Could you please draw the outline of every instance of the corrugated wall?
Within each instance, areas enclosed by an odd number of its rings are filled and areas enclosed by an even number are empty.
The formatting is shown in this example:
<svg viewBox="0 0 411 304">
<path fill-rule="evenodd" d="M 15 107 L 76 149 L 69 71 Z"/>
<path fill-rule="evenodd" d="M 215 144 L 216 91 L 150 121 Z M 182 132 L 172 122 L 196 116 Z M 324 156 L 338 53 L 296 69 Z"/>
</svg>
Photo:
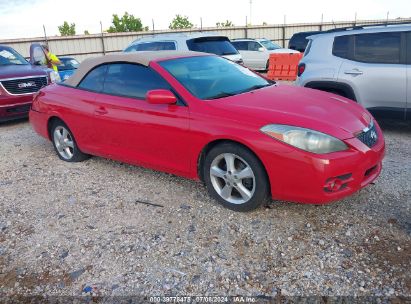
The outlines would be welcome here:
<svg viewBox="0 0 411 304">
<path fill-rule="evenodd" d="M 146 32 L 121 33 L 109 34 L 110 33 L 87 35 L 83 35 L 64 37 L 59 36 L 47 37 L 51 51 L 59 56 L 72 56 L 81 61 L 88 57 L 102 55 L 106 53 L 120 52 L 133 41 L 141 37 L 148 35 L 154 35 L 151 30 Z M 267 38 L 283 46 L 287 47 L 289 40 L 293 34 L 297 32 L 321 30 L 327 30 L 335 28 L 348 27 L 356 25 L 373 24 L 378 24 L 387 22 L 387 20 L 358 20 L 352 21 L 325 23 L 284 24 L 257 26 L 221 28 L 202 28 L 203 33 L 211 32 L 226 36 L 231 39 L 240 38 Z M 0 40 L 0 44 L 5 44 L 11 46 L 24 56 L 29 58 L 29 49 L 31 44 L 35 42 L 45 43 L 45 36 L 40 38 Z M 154 34 L 166 33 L 191 32 L 197 32 L 201 29 L 191 29 L 187 30 L 169 30 L 155 31 Z M 411 18 L 399 19 L 388 20 L 391 23 L 398 23 L 411 22 Z"/>
</svg>

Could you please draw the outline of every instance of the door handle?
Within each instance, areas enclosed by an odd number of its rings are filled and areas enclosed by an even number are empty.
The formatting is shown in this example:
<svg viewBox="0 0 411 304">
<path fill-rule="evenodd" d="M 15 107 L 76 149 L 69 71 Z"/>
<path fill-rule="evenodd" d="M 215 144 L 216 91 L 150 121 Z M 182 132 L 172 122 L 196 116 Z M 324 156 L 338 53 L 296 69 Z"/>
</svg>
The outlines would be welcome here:
<svg viewBox="0 0 411 304">
<path fill-rule="evenodd" d="M 100 107 L 96 109 L 95 112 L 96 114 L 100 115 L 104 115 L 108 113 L 109 112 L 105 109 L 107 108 L 101 107 Z"/>
<path fill-rule="evenodd" d="M 352 75 L 362 75 L 363 73 L 363 72 L 357 69 L 352 69 L 354 70 L 350 70 L 344 71 L 345 74 Z"/>
</svg>

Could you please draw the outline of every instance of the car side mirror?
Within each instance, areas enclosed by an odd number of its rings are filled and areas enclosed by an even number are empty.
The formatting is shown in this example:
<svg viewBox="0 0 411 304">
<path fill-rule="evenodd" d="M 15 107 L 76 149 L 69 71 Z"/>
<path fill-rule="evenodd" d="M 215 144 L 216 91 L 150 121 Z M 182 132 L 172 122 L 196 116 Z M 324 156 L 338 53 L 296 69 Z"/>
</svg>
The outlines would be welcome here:
<svg viewBox="0 0 411 304">
<path fill-rule="evenodd" d="M 146 95 L 146 101 L 151 104 L 170 104 L 168 105 L 174 104 L 178 101 L 176 97 L 171 91 L 162 89 L 157 89 L 159 90 L 152 90 L 147 92 Z"/>
<path fill-rule="evenodd" d="M 34 60 L 33 65 L 37 66 L 41 66 L 41 64 L 42 66 L 41 61 L 35 61 Z"/>
<path fill-rule="evenodd" d="M 259 47 L 258 50 L 259 52 L 263 52 L 266 50 L 262 47 Z"/>
</svg>

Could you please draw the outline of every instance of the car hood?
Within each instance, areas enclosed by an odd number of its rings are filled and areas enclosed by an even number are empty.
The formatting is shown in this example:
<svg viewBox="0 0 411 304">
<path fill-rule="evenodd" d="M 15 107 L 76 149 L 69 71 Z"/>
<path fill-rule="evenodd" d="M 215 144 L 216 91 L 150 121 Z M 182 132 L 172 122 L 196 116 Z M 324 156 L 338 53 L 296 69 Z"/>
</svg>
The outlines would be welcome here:
<svg viewBox="0 0 411 304">
<path fill-rule="evenodd" d="M 28 64 L 26 65 L 10 65 L 0 66 L 0 79 L 16 78 L 20 78 L 32 76 L 46 76 L 47 74 L 47 69 L 40 67 Z"/>
<path fill-rule="evenodd" d="M 242 124 L 251 124 L 255 127 L 260 128 L 268 124 L 284 124 L 297 126 L 316 130 L 336 137 L 340 139 L 346 139 L 354 137 L 360 131 L 369 126 L 372 116 L 363 107 L 352 101 L 343 97 L 313 89 L 303 88 L 286 85 L 275 85 L 265 88 L 256 90 L 238 95 L 210 101 L 210 105 L 221 110 L 221 114 L 232 120 L 236 120 Z"/>
<path fill-rule="evenodd" d="M 239 54 L 222 55 L 224 56 L 221 56 L 232 61 L 237 62 L 242 60 L 242 58 L 241 54 L 237 53 Z"/>
</svg>

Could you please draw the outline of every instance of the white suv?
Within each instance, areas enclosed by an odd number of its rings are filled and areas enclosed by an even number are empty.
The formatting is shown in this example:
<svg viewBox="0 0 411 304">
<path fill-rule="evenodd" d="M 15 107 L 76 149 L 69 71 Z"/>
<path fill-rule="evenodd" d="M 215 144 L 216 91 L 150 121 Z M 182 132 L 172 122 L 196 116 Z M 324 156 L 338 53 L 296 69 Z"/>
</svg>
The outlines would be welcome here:
<svg viewBox="0 0 411 304">
<path fill-rule="evenodd" d="M 144 51 L 178 50 L 181 51 L 194 51 L 212 53 L 218 55 L 235 62 L 241 64 L 243 63 L 242 57 L 227 37 L 212 34 L 196 33 L 179 33 L 175 34 L 160 34 L 135 40 L 123 52 Z"/>
<path fill-rule="evenodd" d="M 267 70 L 269 65 L 269 58 L 270 54 L 275 53 L 299 53 L 299 51 L 283 48 L 270 40 L 266 39 L 251 39 L 244 38 L 232 40 L 232 43 L 241 54 L 245 65 L 249 68 L 256 70 Z"/>
<path fill-rule="evenodd" d="M 300 86 L 318 89 L 338 94 L 356 101 L 376 114 L 398 114 L 392 116 L 404 118 L 411 118 L 411 25 L 375 25 L 328 31 L 321 34 L 308 37 L 309 42 L 298 68 L 299 77 L 296 82 Z"/>
</svg>

